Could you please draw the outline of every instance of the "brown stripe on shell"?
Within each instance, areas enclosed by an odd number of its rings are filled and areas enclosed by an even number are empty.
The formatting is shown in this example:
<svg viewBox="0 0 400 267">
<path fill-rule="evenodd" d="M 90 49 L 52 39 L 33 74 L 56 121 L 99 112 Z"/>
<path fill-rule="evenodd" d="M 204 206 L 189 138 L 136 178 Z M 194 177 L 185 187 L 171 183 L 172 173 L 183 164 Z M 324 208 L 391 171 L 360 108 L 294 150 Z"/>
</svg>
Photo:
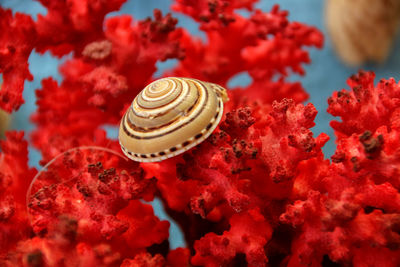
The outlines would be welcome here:
<svg viewBox="0 0 400 267">
<path fill-rule="evenodd" d="M 123 127 L 124 132 L 129 136 L 136 139 L 152 139 L 163 136 L 167 134 L 170 134 L 183 127 L 187 125 L 197 118 L 202 112 L 202 111 L 207 104 L 208 98 L 209 97 L 208 94 L 207 88 L 203 88 L 205 89 L 205 100 L 202 106 L 199 111 L 196 115 L 186 122 L 172 129 L 167 132 L 151 136 L 138 136 L 131 133 L 127 130 L 126 125 L 126 116 L 124 116 Z M 205 86 L 201 84 L 201 86 L 203 86 L 204 87 Z"/>
<path fill-rule="evenodd" d="M 134 131 L 146 133 L 147 132 L 151 132 L 155 130 L 160 129 L 173 124 L 178 121 L 182 119 L 182 117 L 178 117 L 175 119 L 167 123 L 160 126 L 155 127 L 147 128 L 140 127 L 133 124 L 128 117 L 126 120 L 127 123 L 130 129 L 131 129 Z M 198 90 L 197 93 L 197 97 L 195 102 L 186 112 L 186 116 L 188 116 L 189 112 L 197 106 L 200 100 L 200 96 Z"/>
<path fill-rule="evenodd" d="M 166 111 L 161 113 L 157 113 L 153 118 L 161 117 L 162 116 L 170 112 L 175 108 L 172 108 L 167 110 Z M 143 116 L 139 114 L 134 110 L 132 106 L 130 106 L 130 111 L 136 116 L 142 118 L 147 118 L 150 116 Z M 183 102 L 184 102 L 188 95 L 190 90 L 188 90 L 187 94 L 183 97 L 181 101 L 174 106 L 179 105 Z M 161 108 L 166 106 L 172 103 L 174 101 L 172 101 L 168 103 L 160 106 L 157 108 Z M 174 100 L 175 102 L 175 99 Z"/>
<path fill-rule="evenodd" d="M 145 101 L 142 96 L 144 92 L 142 91 L 137 97 L 134 101 L 136 101 L 137 105 L 141 108 L 144 109 L 153 110 L 154 108 L 145 107 L 141 105 L 138 98 L 142 98 L 143 101 Z M 168 105 L 175 101 L 181 94 L 183 90 L 183 86 L 181 86 L 180 91 L 181 91 L 175 98 L 171 99 L 171 101 L 160 106 L 157 106 L 157 108 L 160 108 Z M 189 89 L 185 97 L 188 95 L 190 90 Z M 156 100 L 159 101 L 161 100 Z M 174 90 L 173 88 L 172 90 Z M 155 100 L 154 102 L 156 102 Z"/>
<path fill-rule="evenodd" d="M 190 88 L 189 88 L 186 93 L 185 95 L 175 106 L 179 105 L 186 100 L 190 93 Z M 177 94 L 179 95 L 170 102 L 157 107 L 158 109 L 166 106 L 170 104 L 176 100 L 182 94 Z M 135 115 L 136 116 L 142 118 L 149 118 L 146 116 L 142 116 L 139 114 L 137 114 L 133 108 L 132 104 L 130 107 L 130 109 Z M 169 109 L 164 112 L 157 114 L 154 118 L 162 116 L 170 112 L 170 111 L 174 109 L 173 108 Z M 140 106 L 136 98 L 135 98 L 134 102 L 136 101 L 137 104 L 142 108 L 142 106 Z M 154 108 L 143 108 L 143 109 L 147 109 L 151 110 Z M 183 90 L 182 88 L 181 92 Z M 183 86 L 182 87 L 183 89 Z"/>
</svg>

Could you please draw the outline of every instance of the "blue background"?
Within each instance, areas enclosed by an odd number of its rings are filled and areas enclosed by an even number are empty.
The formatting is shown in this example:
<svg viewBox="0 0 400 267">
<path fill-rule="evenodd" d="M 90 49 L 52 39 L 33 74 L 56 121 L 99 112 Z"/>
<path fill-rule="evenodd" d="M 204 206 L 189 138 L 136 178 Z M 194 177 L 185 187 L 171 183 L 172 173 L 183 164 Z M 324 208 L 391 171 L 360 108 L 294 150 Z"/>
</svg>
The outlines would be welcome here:
<svg viewBox="0 0 400 267">
<path fill-rule="evenodd" d="M 315 135 L 324 132 L 331 136 L 331 140 L 325 145 L 324 150 L 326 157 L 330 157 L 334 152 L 335 147 L 332 130 L 328 123 L 334 118 L 326 112 L 327 106 L 327 98 L 336 90 L 347 88 L 345 82 L 348 77 L 357 72 L 359 68 L 375 71 L 378 79 L 393 77 L 398 81 L 400 77 L 400 37 L 396 41 L 393 50 L 387 61 L 381 65 L 367 65 L 355 68 L 345 66 L 335 55 L 324 24 L 324 1 L 318 0 L 262 0 L 255 6 L 267 12 L 277 2 L 281 8 L 290 12 L 289 21 L 297 21 L 318 27 L 326 36 L 323 50 L 309 49 L 312 61 L 310 65 L 305 65 L 306 75 L 302 77 L 297 75 L 292 75 L 291 80 L 299 80 L 310 95 L 309 102 L 313 103 L 319 112 L 315 121 L 317 125 L 312 129 Z M 36 108 L 34 91 L 41 87 L 40 82 L 43 78 L 51 76 L 59 81 L 61 80 L 57 67 L 67 56 L 59 60 L 54 58 L 48 53 L 41 55 L 33 52 L 29 59 L 30 70 L 34 77 L 34 81 L 25 83 L 24 98 L 26 102 L 19 110 L 12 115 L 12 129 L 23 130 L 28 134 L 34 127 L 29 120 L 29 116 Z M 169 11 L 171 0 L 128 0 L 119 12 L 114 12 L 107 16 L 113 16 L 117 14 L 130 14 L 136 19 L 143 19 L 152 15 L 154 8 L 162 9 L 163 15 Z M 38 13 L 45 14 L 46 10 L 37 2 L 29 0 L 0 0 L 0 5 L 15 11 L 31 14 L 35 20 Z M 179 19 L 178 26 L 185 27 L 192 33 L 204 38 L 204 34 L 198 30 L 198 24 L 186 16 L 176 13 L 172 14 Z M 173 248 L 183 244 L 182 234 L 174 223 L 171 227 L 171 234 L 170 241 Z M 230 81 L 229 85 L 244 85 L 250 81 L 246 75 L 239 75 Z M 39 168 L 38 162 L 41 154 L 30 148 L 30 164 Z M 170 60 L 158 64 L 159 69 L 156 76 L 161 74 L 164 69 L 174 66 L 175 60 Z M 156 200 L 153 204 L 156 212 L 161 219 L 169 219 L 163 212 L 160 202 Z M 109 128 L 109 136 L 117 137 L 116 129 Z"/>
</svg>

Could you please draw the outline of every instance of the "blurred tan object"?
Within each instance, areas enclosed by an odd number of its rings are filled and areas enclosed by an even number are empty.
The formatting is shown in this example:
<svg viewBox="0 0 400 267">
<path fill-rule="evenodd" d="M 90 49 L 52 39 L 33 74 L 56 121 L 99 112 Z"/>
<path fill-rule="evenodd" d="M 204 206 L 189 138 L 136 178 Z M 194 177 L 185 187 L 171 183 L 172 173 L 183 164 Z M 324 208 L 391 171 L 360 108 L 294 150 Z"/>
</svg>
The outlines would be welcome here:
<svg viewBox="0 0 400 267">
<path fill-rule="evenodd" d="M 326 0 L 325 7 L 325 16 L 327 28 L 336 51 L 342 60 L 349 65 L 359 65 L 366 62 L 375 62 L 382 63 L 387 58 L 399 27 L 400 19 L 400 0 Z"/>
<path fill-rule="evenodd" d="M 1 108 L 0 111 L 0 138 L 3 138 L 5 135 L 5 131 L 9 128 L 11 115 L 3 110 Z M 2 84 L 0 80 L 0 89 L 1 91 Z"/>
</svg>

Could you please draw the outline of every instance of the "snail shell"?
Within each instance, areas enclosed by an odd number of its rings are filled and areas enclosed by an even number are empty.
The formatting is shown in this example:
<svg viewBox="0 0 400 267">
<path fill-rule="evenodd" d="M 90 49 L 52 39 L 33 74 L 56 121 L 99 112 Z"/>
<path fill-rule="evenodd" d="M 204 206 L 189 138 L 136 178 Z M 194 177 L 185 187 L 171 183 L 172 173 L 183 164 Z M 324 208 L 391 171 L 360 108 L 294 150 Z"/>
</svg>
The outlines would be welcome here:
<svg viewBox="0 0 400 267">
<path fill-rule="evenodd" d="M 121 120 L 119 132 L 119 140 L 122 150 L 126 156 L 135 161 L 146 162 L 160 161 L 182 153 L 188 150 L 206 139 L 213 131 L 220 121 L 223 113 L 223 103 L 228 100 L 226 90 L 221 86 L 211 83 L 203 82 L 195 79 L 170 77 L 157 80 L 148 85 L 136 96 L 131 105 Z"/>
<path fill-rule="evenodd" d="M 342 60 L 349 65 L 354 66 L 360 65 L 370 61 L 380 63 L 384 62 L 389 54 L 394 42 L 400 26 L 400 0 L 373 1 L 357 0 L 327 0 L 325 3 L 325 17 L 327 29 L 335 49 Z"/>
</svg>

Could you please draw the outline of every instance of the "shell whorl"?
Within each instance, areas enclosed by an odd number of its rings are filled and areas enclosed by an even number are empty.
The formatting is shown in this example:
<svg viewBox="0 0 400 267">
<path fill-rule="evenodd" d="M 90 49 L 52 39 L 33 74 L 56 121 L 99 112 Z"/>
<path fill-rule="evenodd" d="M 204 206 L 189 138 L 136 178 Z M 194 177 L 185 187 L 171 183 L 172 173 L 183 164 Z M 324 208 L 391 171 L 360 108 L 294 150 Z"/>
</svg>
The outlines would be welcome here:
<svg viewBox="0 0 400 267">
<path fill-rule="evenodd" d="M 120 122 L 119 140 L 122 150 L 129 158 L 136 161 L 147 162 L 160 161 L 184 152 L 206 139 L 216 127 L 221 119 L 223 112 L 223 103 L 228 99 L 225 89 L 218 85 L 201 81 L 194 79 L 170 77 L 154 81 L 143 89 L 135 98 Z"/>
</svg>

